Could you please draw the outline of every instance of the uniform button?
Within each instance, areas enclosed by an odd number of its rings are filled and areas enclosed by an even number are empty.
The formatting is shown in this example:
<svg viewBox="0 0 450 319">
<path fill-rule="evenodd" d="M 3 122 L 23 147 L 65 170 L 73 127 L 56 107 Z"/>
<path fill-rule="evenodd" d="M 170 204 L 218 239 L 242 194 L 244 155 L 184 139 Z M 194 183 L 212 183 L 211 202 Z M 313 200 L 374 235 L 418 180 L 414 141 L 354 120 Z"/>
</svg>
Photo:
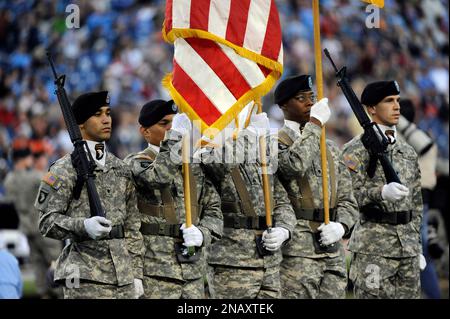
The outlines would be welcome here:
<svg viewBox="0 0 450 319">
<path fill-rule="evenodd" d="M 107 193 L 110 193 L 110 189 L 107 189 Z"/>
</svg>

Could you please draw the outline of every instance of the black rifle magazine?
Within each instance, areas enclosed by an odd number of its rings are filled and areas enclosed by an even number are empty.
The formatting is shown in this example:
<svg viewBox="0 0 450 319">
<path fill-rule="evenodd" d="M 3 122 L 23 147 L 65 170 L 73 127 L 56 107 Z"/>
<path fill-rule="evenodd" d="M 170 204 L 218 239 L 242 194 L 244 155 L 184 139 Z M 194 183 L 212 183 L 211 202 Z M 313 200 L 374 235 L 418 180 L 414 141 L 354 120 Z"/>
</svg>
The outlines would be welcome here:
<svg viewBox="0 0 450 319">
<path fill-rule="evenodd" d="M 334 243 L 330 245 L 324 245 L 320 243 L 320 232 L 317 232 L 313 233 L 313 241 L 316 255 L 317 254 L 330 253 L 334 253 L 338 251 L 339 249 L 339 245 L 338 243 Z"/>
<path fill-rule="evenodd" d="M 257 251 L 259 255 L 260 256 L 273 255 L 273 252 L 269 251 L 264 247 L 262 239 L 262 234 L 260 235 L 256 235 L 255 239 Z"/>
<path fill-rule="evenodd" d="M 176 242 L 174 246 L 177 259 L 178 263 L 192 263 L 196 262 L 201 258 L 202 250 L 200 247 L 195 247 L 195 252 L 193 255 L 189 255 L 188 250 L 188 248 L 184 246 L 182 242 Z"/>
</svg>

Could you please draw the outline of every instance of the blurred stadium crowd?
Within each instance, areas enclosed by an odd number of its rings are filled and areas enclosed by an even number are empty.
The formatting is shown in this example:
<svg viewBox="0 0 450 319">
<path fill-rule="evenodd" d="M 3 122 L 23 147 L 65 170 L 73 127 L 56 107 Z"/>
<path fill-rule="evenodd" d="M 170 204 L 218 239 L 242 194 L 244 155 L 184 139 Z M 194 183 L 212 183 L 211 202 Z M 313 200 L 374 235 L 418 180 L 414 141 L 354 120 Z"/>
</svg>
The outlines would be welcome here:
<svg viewBox="0 0 450 319">
<path fill-rule="evenodd" d="M 138 133 L 137 117 L 141 106 L 149 100 L 158 98 L 169 99 L 168 93 L 162 88 L 161 79 L 172 67 L 173 46 L 164 42 L 161 35 L 165 2 L 161 0 L 146 1 L 130 0 L 68 1 L 0 0 L 0 199 L 4 193 L 3 180 L 12 167 L 11 151 L 16 139 L 25 138 L 29 140 L 32 153 L 38 157 L 46 154 L 44 166 L 70 151 L 72 147 L 54 91 L 53 77 L 46 59 L 45 50 L 50 47 L 59 73 L 67 74 L 66 89 L 72 99 L 86 91 L 105 89 L 109 91 L 113 110 L 113 136 L 109 143 L 109 149 L 121 158 L 142 148 L 144 141 Z M 321 0 L 321 24 L 322 46 L 328 48 L 338 66 L 346 65 L 355 92 L 359 95 L 366 82 L 374 80 L 396 79 L 400 83 L 402 97 L 411 99 L 416 111 L 415 121 L 418 127 L 430 134 L 438 146 L 437 184 L 431 207 L 440 210 L 448 228 L 448 193 L 449 126 L 448 122 L 449 100 L 449 28 L 448 1 L 442 0 L 385 0 L 385 7 L 380 10 L 380 28 L 370 29 L 364 26 L 369 13 L 365 11 L 367 4 L 357 0 Z M 284 77 L 301 73 L 314 73 L 313 22 L 310 0 L 277 0 L 283 32 L 284 52 Z M 342 145 L 360 131 L 347 102 L 337 86 L 330 64 L 324 59 L 325 94 L 329 99 L 334 114 L 327 127 L 329 137 Z M 272 127 L 280 127 L 283 121 L 281 111 L 273 103 L 272 93 L 263 98 L 264 109 L 268 112 Z M 80 28 L 68 29 L 66 25 L 66 7 L 73 2 L 80 8 Z"/>
</svg>

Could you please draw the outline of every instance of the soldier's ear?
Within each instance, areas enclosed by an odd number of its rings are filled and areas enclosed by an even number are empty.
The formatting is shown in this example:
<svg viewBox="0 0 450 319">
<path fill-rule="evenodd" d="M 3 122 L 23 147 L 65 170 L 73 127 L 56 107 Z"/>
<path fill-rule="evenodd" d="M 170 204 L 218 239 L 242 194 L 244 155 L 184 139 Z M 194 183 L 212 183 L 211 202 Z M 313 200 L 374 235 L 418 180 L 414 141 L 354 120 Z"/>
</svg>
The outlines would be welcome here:
<svg viewBox="0 0 450 319">
<path fill-rule="evenodd" d="M 372 116 L 376 114 L 376 111 L 375 106 L 367 106 L 367 110 L 370 115 Z"/>
<path fill-rule="evenodd" d="M 139 130 L 141 135 L 144 137 L 146 133 L 147 128 L 142 126 L 140 126 Z"/>
</svg>

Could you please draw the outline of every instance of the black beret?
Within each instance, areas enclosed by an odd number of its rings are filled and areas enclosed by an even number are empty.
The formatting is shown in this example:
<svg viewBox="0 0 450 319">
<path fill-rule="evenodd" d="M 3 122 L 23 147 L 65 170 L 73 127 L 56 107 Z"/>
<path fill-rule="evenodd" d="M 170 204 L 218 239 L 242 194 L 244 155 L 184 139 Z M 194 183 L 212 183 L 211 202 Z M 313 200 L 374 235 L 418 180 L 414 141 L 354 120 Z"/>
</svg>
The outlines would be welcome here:
<svg viewBox="0 0 450 319">
<path fill-rule="evenodd" d="M 74 102 L 72 105 L 72 108 L 78 125 L 85 123 L 84 122 L 96 113 L 101 107 L 105 106 L 109 106 L 109 100 L 108 91 L 102 91 L 98 92 L 91 92 L 80 95 Z"/>
<path fill-rule="evenodd" d="M 275 90 L 274 95 L 274 103 L 280 105 L 296 95 L 299 91 L 312 91 L 312 79 L 310 75 L 300 75 L 298 76 L 290 77 L 280 82 Z"/>
<path fill-rule="evenodd" d="M 20 149 L 14 149 L 12 152 L 12 157 L 14 161 L 18 160 L 22 158 L 25 158 L 31 155 L 32 154 L 30 149 L 28 148 L 24 148 Z"/>
<path fill-rule="evenodd" d="M 12 157 L 14 161 L 24 158 L 31 155 L 32 154 L 31 152 L 30 143 L 28 139 L 23 137 L 18 137 L 12 141 Z"/>
<path fill-rule="evenodd" d="M 396 95 L 400 94 L 399 84 L 395 81 L 377 81 L 379 82 L 374 82 L 367 85 L 364 89 L 361 96 L 361 103 L 367 106 L 373 106 L 377 104 L 381 101 L 387 96 Z"/>
<path fill-rule="evenodd" d="M 149 127 L 159 122 L 163 118 L 167 115 L 172 114 L 176 114 L 178 110 L 177 106 L 174 104 L 173 100 L 166 101 L 164 100 L 154 100 L 145 104 L 141 109 L 138 121 L 143 127 Z"/>
</svg>

